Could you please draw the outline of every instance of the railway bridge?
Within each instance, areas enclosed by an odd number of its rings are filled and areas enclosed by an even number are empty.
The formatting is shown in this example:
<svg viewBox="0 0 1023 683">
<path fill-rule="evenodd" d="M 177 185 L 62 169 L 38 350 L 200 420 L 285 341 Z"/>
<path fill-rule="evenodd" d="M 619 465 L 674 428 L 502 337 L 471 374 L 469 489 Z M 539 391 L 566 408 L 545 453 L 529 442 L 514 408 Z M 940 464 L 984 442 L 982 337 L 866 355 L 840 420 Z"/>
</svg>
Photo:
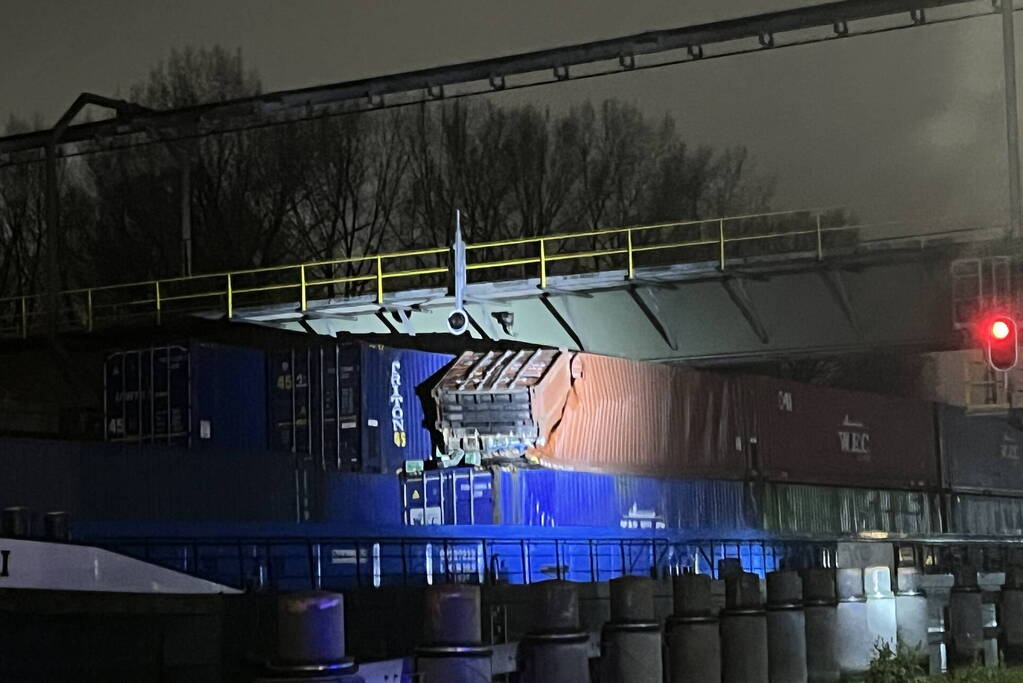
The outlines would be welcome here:
<svg viewBox="0 0 1023 683">
<path fill-rule="evenodd" d="M 1015 300 L 1013 254 L 1020 248 L 1003 227 L 971 226 L 948 229 L 898 223 L 850 224 L 835 210 L 815 209 L 621 227 L 465 245 L 464 287 L 455 286 L 460 270 L 448 244 L 423 249 L 64 291 L 60 296 L 60 330 L 88 332 L 113 326 L 160 324 L 179 316 L 220 319 L 326 335 L 421 334 L 448 333 L 448 316 L 456 307 L 456 288 L 468 318 L 467 335 L 480 340 L 568 348 L 648 360 L 706 363 L 898 348 L 923 351 L 957 348 L 967 341 L 963 331 L 978 307 Z M 27 338 L 45 331 L 47 312 L 45 295 L 0 298 L 0 333 Z"/>
</svg>

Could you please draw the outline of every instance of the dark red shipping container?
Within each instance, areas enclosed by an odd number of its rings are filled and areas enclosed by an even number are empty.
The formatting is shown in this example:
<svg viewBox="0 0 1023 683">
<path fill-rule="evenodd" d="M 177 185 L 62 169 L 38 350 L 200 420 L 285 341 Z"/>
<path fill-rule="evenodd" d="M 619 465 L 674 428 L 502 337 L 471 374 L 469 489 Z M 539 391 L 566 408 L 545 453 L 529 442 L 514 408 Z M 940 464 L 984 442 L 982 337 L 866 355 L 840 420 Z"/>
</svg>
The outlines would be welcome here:
<svg viewBox="0 0 1023 683">
<path fill-rule="evenodd" d="M 763 377 L 740 378 L 746 389 L 757 442 L 752 448 L 752 463 L 767 479 L 814 484 L 890 488 L 917 488 L 937 485 L 937 471 L 933 404 L 902 398 L 834 389 Z"/>
<path fill-rule="evenodd" d="M 572 380 L 561 421 L 553 428 L 544 445 L 531 452 L 542 464 L 565 469 L 678 477 L 743 478 L 747 467 L 743 406 L 735 379 L 724 376 L 672 366 L 577 352 L 572 359 L 571 370 Z"/>
</svg>

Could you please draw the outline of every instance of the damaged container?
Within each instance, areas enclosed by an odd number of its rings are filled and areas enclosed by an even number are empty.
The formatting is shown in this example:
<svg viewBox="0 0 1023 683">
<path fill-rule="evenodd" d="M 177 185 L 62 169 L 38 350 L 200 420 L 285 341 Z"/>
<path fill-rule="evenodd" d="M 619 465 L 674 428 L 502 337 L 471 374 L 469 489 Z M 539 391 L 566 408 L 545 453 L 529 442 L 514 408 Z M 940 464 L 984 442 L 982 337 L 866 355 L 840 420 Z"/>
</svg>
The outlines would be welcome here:
<svg viewBox="0 0 1023 683">
<path fill-rule="evenodd" d="M 741 479 L 747 472 L 743 408 L 734 381 L 722 375 L 698 372 L 678 367 L 583 353 L 544 350 L 516 352 L 464 353 L 433 390 L 439 413 L 438 425 L 448 452 L 476 453 L 482 460 L 525 457 L 548 467 L 584 471 L 628 473 L 654 476 Z"/>
<path fill-rule="evenodd" d="M 437 428 L 441 432 L 446 454 L 466 454 L 482 459 L 522 457 L 530 448 L 544 445 L 549 434 L 560 419 L 571 384 L 570 365 L 573 353 L 555 350 L 525 350 L 521 351 L 464 352 L 431 391 L 438 413 Z"/>
</svg>

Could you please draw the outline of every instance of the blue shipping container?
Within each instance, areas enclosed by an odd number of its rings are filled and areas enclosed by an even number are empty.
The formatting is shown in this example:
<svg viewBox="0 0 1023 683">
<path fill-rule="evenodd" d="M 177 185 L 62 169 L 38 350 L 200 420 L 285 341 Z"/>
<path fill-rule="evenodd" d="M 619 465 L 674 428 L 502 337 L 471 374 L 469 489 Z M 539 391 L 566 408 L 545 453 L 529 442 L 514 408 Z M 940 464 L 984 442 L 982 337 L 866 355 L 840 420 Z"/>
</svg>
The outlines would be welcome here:
<svg viewBox="0 0 1023 683">
<path fill-rule="evenodd" d="M 402 503 L 404 511 L 404 523 L 408 525 L 473 524 L 495 524 L 492 484 L 493 477 L 490 471 L 471 468 L 456 468 L 456 469 L 430 471 L 402 478 Z"/>
<path fill-rule="evenodd" d="M 427 472 L 403 478 L 403 499 L 405 524 L 497 524 L 509 526 L 576 527 L 601 527 L 609 530 L 668 529 L 703 533 L 734 532 L 758 528 L 747 485 L 734 481 L 666 479 L 543 469 L 460 469 Z"/>
<path fill-rule="evenodd" d="M 402 468 L 406 460 L 425 460 L 431 458 L 434 450 L 432 406 L 429 395 L 433 377 L 453 359 L 452 355 L 392 348 L 362 343 L 340 343 L 333 341 L 317 347 L 270 353 L 270 401 L 271 447 L 275 450 L 304 454 L 324 467 L 357 472 L 394 472 Z"/>
<path fill-rule="evenodd" d="M 293 524 L 300 521 L 300 506 L 309 510 L 311 517 L 323 517 L 315 470 L 305 491 L 291 460 L 274 453 L 208 448 L 201 452 L 168 445 L 2 439 L 0 443 L 0 467 L 5 474 L 0 480 L 0 506 L 25 506 L 40 514 L 53 510 L 67 511 L 76 529 L 80 523 L 93 524 L 94 529 L 145 528 L 145 523 L 180 524 Z"/>
<path fill-rule="evenodd" d="M 198 448 L 214 447 L 241 450 L 267 450 L 265 384 L 265 357 L 259 350 L 205 343 L 194 343 L 118 351 L 109 355 L 105 363 L 105 439 L 113 442 L 160 443 Z"/>
<path fill-rule="evenodd" d="M 617 474 L 601 474 L 542 469 L 500 470 L 495 487 L 502 523 L 535 526 L 591 526 L 625 529 L 669 529 L 707 533 L 718 531 L 741 531 L 757 527 L 746 484 L 736 481 L 667 479 Z"/>
</svg>

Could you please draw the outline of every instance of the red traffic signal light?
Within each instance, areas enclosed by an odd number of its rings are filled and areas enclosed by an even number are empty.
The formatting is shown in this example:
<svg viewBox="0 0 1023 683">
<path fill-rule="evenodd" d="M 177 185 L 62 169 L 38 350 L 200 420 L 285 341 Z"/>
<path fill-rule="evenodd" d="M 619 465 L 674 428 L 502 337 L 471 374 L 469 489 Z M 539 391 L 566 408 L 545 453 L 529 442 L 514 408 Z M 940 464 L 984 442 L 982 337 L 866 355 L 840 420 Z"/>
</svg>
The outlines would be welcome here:
<svg viewBox="0 0 1023 683">
<path fill-rule="evenodd" d="M 1018 361 L 1018 330 L 1016 321 L 1011 317 L 1002 315 L 989 319 L 985 332 L 985 339 L 989 364 L 996 370 L 1007 371 L 1015 367 Z"/>
</svg>

